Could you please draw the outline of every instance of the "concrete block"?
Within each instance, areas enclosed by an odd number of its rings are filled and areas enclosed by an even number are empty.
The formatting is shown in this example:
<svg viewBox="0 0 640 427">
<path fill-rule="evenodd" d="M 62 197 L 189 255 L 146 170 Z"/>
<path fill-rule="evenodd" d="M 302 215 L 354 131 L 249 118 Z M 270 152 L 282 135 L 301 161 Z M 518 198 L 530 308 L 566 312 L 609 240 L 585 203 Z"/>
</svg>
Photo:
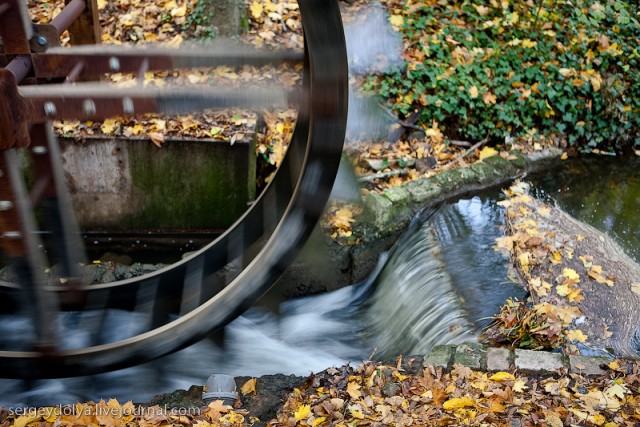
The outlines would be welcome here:
<svg viewBox="0 0 640 427">
<path fill-rule="evenodd" d="M 389 199 L 379 194 L 371 193 L 365 198 L 365 204 L 374 218 L 373 222 L 378 229 L 384 228 L 389 222 L 391 217 L 393 204 Z"/>
<path fill-rule="evenodd" d="M 509 370 L 512 364 L 513 357 L 513 353 L 509 349 L 505 348 L 489 348 L 486 350 L 487 366 L 487 371 L 505 371 Z"/>
<path fill-rule="evenodd" d="M 565 367 L 565 359 L 562 354 L 539 351 L 515 349 L 515 364 L 517 369 L 528 371 L 552 373 Z"/>
<path fill-rule="evenodd" d="M 441 367 L 447 370 L 451 368 L 452 360 L 455 350 L 455 346 L 449 345 L 437 345 L 424 357 L 424 361 L 423 366 L 428 366 Z"/>
<path fill-rule="evenodd" d="M 594 376 L 607 374 L 607 370 L 600 368 L 600 365 L 607 365 L 611 362 L 609 358 L 601 356 L 594 357 L 575 355 L 569 355 L 569 366 L 570 372 L 582 375 L 590 376 Z"/>
<path fill-rule="evenodd" d="M 410 201 L 411 195 L 407 189 L 400 187 L 390 187 L 384 191 L 384 196 L 388 198 L 394 205 L 406 205 Z"/>
<path fill-rule="evenodd" d="M 403 185 L 403 186 L 410 194 L 412 202 L 419 204 L 422 204 L 439 196 L 441 192 L 441 188 L 435 180 L 427 178 L 420 178 Z"/>
<path fill-rule="evenodd" d="M 471 343 L 469 344 L 462 344 L 457 347 L 454 357 L 454 364 L 458 364 L 466 366 L 470 368 L 479 370 L 484 368 L 484 363 L 486 359 L 485 350 L 483 345 L 475 343 Z"/>
</svg>

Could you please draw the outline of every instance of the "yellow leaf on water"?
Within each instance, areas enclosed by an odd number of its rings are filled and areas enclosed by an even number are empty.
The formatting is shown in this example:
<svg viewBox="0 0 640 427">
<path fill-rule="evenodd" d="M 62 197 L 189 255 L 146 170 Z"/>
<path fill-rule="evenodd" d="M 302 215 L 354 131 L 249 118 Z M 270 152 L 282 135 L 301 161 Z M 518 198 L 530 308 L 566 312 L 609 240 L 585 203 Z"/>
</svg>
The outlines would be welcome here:
<svg viewBox="0 0 640 427">
<path fill-rule="evenodd" d="M 479 155 L 479 159 L 481 160 L 494 156 L 498 154 L 498 151 L 490 147 L 485 147 L 480 151 Z"/>
<path fill-rule="evenodd" d="M 448 400 L 443 403 L 443 408 L 446 410 L 458 409 L 466 407 L 471 407 L 475 406 L 474 402 L 471 398 L 467 397 L 462 397 L 460 398 L 453 398 Z"/>
<path fill-rule="evenodd" d="M 563 268 L 563 274 L 566 278 L 575 283 L 579 282 L 580 278 L 577 272 L 573 269 L 569 268 L 565 268 L 564 270 Z"/>
<path fill-rule="evenodd" d="M 556 288 L 556 292 L 561 296 L 567 296 L 571 291 L 571 289 L 568 284 L 563 284 L 561 285 L 557 285 Z"/>
<path fill-rule="evenodd" d="M 515 378 L 513 374 L 506 372 L 502 371 L 496 373 L 490 377 L 491 380 L 500 382 L 502 381 L 511 380 L 515 380 Z"/>
<path fill-rule="evenodd" d="M 309 417 L 311 414 L 311 409 L 310 405 L 301 405 L 294 413 L 295 420 L 298 422 Z"/>
<path fill-rule="evenodd" d="M 565 335 L 568 340 L 573 341 L 577 341 L 583 343 L 587 340 L 588 337 L 581 330 L 575 329 L 577 330 L 569 330 L 565 331 Z"/>
<path fill-rule="evenodd" d="M 636 293 L 636 294 L 640 295 L 640 283 L 632 283 L 630 287 L 632 292 Z"/>
<path fill-rule="evenodd" d="M 241 392 L 243 395 L 247 395 L 251 393 L 256 393 L 256 388 L 257 380 L 256 378 L 252 378 L 245 382 L 241 388 Z"/>
</svg>

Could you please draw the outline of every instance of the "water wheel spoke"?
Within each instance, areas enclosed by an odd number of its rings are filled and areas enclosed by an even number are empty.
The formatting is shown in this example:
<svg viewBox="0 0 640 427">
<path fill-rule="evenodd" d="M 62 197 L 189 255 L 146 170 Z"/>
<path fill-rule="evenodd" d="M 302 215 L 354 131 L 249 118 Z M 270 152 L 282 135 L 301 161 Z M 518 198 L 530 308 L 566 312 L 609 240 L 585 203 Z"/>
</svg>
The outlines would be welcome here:
<svg viewBox="0 0 640 427">
<path fill-rule="evenodd" d="M 303 96 L 300 91 L 281 88 L 247 88 L 223 89 L 206 86 L 198 87 L 120 87 L 98 83 L 84 83 L 72 85 L 65 84 L 19 87 L 19 93 L 32 105 L 32 121 L 41 123 L 51 120 L 60 120 L 81 118 L 87 120 L 97 120 L 115 116 L 149 113 L 168 113 L 172 114 L 199 111 L 207 109 L 223 109 L 235 107 L 250 109 L 260 109 L 280 106 L 284 107 L 301 102 Z"/>
<path fill-rule="evenodd" d="M 285 63 L 296 64 L 303 62 L 303 52 L 291 50 L 270 51 L 228 41 L 218 42 L 212 46 L 196 46 L 178 49 L 153 47 L 97 46 L 90 45 L 48 49 L 46 53 L 34 57 L 33 62 L 37 75 L 43 78 L 60 78 L 69 76 L 80 63 L 82 67 L 80 75 L 84 77 L 97 77 L 106 73 L 137 73 L 146 61 L 145 68 L 149 71 L 216 67 L 224 65 L 234 67 L 248 65 L 253 66 L 276 65 Z"/>
<path fill-rule="evenodd" d="M 24 252 L 15 254 L 14 264 L 20 285 L 21 299 L 31 319 L 36 334 L 35 347 L 43 349 L 53 349 L 57 339 L 56 326 L 58 307 L 57 301 L 48 294 L 45 289 L 46 282 L 45 271 L 48 267 L 43 251 L 44 247 L 36 231 L 35 220 L 29 197 L 25 187 L 16 150 L 6 150 L 3 154 L 0 166 L 1 170 L 5 171 L 10 181 L 19 223 L 12 225 L 20 227 L 16 230 L 5 230 L 3 238 L 8 239 L 21 239 Z"/>
</svg>

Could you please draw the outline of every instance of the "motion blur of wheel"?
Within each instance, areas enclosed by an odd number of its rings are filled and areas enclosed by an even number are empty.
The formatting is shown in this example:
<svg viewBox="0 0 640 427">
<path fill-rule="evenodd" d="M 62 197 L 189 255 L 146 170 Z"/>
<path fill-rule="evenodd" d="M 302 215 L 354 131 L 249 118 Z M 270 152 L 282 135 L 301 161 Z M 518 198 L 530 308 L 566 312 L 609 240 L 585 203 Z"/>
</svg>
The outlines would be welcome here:
<svg viewBox="0 0 640 427">
<path fill-rule="evenodd" d="M 47 378 L 93 374 L 145 362 L 188 346 L 227 324 L 267 292 L 301 247 L 320 217 L 329 196 L 338 167 L 346 128 L 348 85 L 346 50 L 338 4 L 336 0 L 299 0 L 306 48 L 295 57 L 304 63 L 302 90 L 287 96 L 297 104 L 298 120 L 285 158 L 268 186 L 246 212 L 220 237 L 183 260 L 151 274 L 106 284 L 90 285 L 73 280 L 58 286 L 47 285 L 38 277 L 37 266 L 48 267 L 28 233 L 22 236 L 23 254 L 11 257 L 24 269 L 20 283 L 0 282 L 0 298 L 20 308 L 18 313 L 30 321 L 32 333 L 6 341 L 20 344 L 0 349 L 0 378 Z M 20 95 L 31 107 L 27 121 L 43 127 L 42 144 L 55 152 L 50 154 L 54 164 L 57 155 L 55 139 L 47 123 L 51 120 L 73 117 L 73 108 L 60 107 L 62 102 L 100 108 L 115 98 L 125 110 L 132 105 L 142 111 L 149 94 L 108 93 L 98 82 L 93 84 L 17 86 Z M 34 213 L 24 198 L 25 190 L 20 182 L 16 148 L 4 149 L 1 166 L 0 188 L 11 188 L 18 216 L 23 223 L 23 230 L 35 230 L 32 220 Z M 101 342 L 98 338 L 102 329 L 109 328 L 109 313 L 114 310 L 127 310 L 136 315 L 136 331 L 114 342 Z M 227 103 L 227 98 L 236 96 L 241 107 L 259 101 L 260 93 L 238 91 L 217 99 L 215 95 L 179 93 L 176 99 L 188 98 L 205 108 Z M 69 312 L 92 319 L 78 325 L 88 338 L 74 344 L 63 342 L 56 327 L 61 317 Z M 95 50 L 91 61 L 111 61 L 116 57 L 124 64 L 131 53 Z M 173 99 L 171 93 L 153 93 L 154 103 L 146 111 L 158 111 Z M 58 49 L 49 55 L 58 57 L 87 55 L 90 51 L 72 47 L 64 51 Z M 53 164 L 53 177 L 60 179 L 59 165 Z M 0 4 L 15 5 L 15 0 L 2 0 Z M 239 55 L 233 64 L 241 63 L 247 58 Z M 45 63 L 49 52 L 39 53 Z M 62 198 L 65 192 L 62 188 L 57 195 Z"/>
</svg>

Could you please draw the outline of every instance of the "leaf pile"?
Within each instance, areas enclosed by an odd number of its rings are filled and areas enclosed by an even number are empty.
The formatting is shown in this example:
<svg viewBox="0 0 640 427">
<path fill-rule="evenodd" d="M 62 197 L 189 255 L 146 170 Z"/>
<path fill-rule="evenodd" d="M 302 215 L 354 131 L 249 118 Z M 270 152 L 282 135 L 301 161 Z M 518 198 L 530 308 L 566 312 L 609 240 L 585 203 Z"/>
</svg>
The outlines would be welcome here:
<svg viewBox="0 0 640 427">
<path fill-rule="evenodd" d="M 529 304 L 510 302 L 503 308 L 486 336 L 490 342 L 505 343 L 528 348 L 553 348 L 562 346 L 566 353 L 576 354 L 580 346 L 589 346 L 599 349 L 613 347 L 621 355 L 631 355 L 635 353 L 624 341 L 633 342 L 633 330 L 637 322 L 637 303 L 640 297 L 633 291 L 639 269 L 612 240 L 593 228 L 572 218 L 556 207 L 547 205 L 531 197 L 528 184 L 519 181 L 506 191 L 507 199 L 498 203 L 506 209 L 507 235 L 497 239 L 496 250 L 504 250 L 511 256 L 522 281 L 530 291 Z"/>
<path fill-rule="evenodd" d="M 346 365 L 339 369 L 331 368 L 308 379 L 304 386 L 291 394 L 277 418 L 267 425 L 274 426 L 442 426 L 446 425 L 499 426 L 510 426 L 515 419 L 523 426 L 544 425 L 556 427 L 565 425 L 632 426 L 640 421 L 640 366 L 613 362 L 609 366 L 610 374 L 596 378 L 589 378 L 574 374 L 561 374 L 556 377 L 542 378 L 518 372 L 504 372 L 490 373 L 475 371 L 457 364 L 450 373 L 427 365 L 422 369 L 405 370 L 399 359 L 396 366 L 368 362 L 355 368 Z"/>
</svg>

